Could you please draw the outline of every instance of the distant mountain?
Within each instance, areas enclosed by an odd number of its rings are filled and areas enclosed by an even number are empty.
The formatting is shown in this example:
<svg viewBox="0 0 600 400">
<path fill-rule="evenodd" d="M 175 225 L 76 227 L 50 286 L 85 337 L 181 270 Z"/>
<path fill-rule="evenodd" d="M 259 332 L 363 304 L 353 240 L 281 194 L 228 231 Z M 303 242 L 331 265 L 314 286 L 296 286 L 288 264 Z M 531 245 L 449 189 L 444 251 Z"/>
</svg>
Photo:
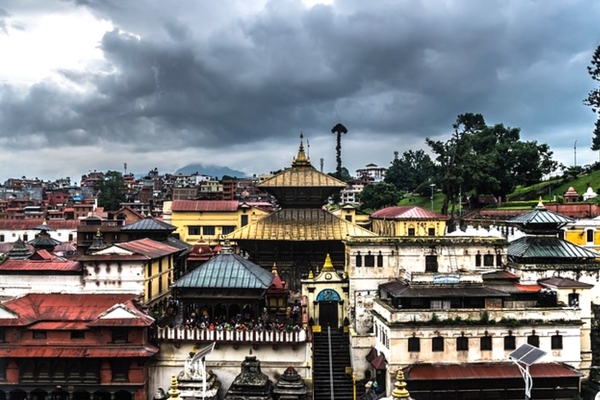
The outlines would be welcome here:
<svg viewBox="0 0 600 400">
<path fill-rule="evenodd" d="M 214 177 L 218 177 L 220 180 L 225 174 L 232 177 L 243 178 L 249 175 L 244 172 L 240 171 L 231 169 L 227 167 L 211 166 L 210 165 L 206 166 L 201 164 L 191 164 L 183 167 L 174 172 L 177 174 L 189 175 L 197 172 L 199 174 L 206 175 Z"/>
</svg>

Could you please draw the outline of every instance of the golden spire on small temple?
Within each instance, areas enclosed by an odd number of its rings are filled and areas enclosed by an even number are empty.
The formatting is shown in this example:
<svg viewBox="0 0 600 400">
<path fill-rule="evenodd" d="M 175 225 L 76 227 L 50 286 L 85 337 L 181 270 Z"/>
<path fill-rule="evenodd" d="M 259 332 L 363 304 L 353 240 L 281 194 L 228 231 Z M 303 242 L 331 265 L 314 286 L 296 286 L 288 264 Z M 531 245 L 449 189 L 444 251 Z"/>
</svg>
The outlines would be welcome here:
<svg viewBox="0 0 600 400">
<path fill-rule="evenodd" d="M 329 254 L 327 254 L 326 257 L 323 267 L 322 271 L 335 271 L 335 269 L 333 265 Z"/>
<path fill-rule="evenodd" d="M 276 268 L 276 263 L 273 263 L 273 267 L 271 273 L 274 275 L 278 275 L 277 266 Z"/>
<path fill-rule="evenodd" d="M 314 274 L 312 270 L 313 269 L 309 270 L 308 279 L 314 279 Z"/>
<path fill-rule="evenodd" d="M 308 166 L 310 165 L 310 161 L 307 157 L 304 150 L 303 139 L 303 133 L 301 133 L 300 136 L 300 144 L 298 154 L 297 156 L 293 158 L 292 162 L 292 166 Z"/>
<path fill-rule="evenodd" d="M 391 394 L 393 399 L 411 399 L 408 391 L 406 388 L 407 385 L 405 381 L 404 375 L 401 369 L 397 372 L 396 379 L 395 386 Z"/>
<path fill-rule="evenodd" d="M 180 398 L 180 392 L 178 388 L 178 381 L 176 376 L 172 374 L 170 389 L 169 387 L 168 394 L 170 399 L 175 400 L 179 400 Z"/>
</svg>

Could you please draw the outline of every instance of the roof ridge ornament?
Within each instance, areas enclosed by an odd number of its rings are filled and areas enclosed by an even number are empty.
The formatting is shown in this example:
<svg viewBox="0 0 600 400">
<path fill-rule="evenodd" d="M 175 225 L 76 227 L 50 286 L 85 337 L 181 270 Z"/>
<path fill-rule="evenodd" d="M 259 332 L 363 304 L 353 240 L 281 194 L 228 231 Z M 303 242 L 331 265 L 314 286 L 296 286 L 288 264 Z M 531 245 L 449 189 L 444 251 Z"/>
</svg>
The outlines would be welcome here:
<svg viewBox="0 0 600 400">
<path fill-rule="evenodd" d="M 539 210 L 546 210 L 546 208 L 543 203 L 542 198 L 540 195 L 538 203 L 535 208 Z"/>
<path fill-rule="evenodd" d="M 298 154 L 297 156 L 293 158 L 292 163 L 292 167 L 299 166 L 309 166 L 311 165 L 310 160 L 306 155 L 305 151 L 304 150 L 303 140 L 304 136 L 302 132 L 300 134 L 300 142 Z"/>
</svg>

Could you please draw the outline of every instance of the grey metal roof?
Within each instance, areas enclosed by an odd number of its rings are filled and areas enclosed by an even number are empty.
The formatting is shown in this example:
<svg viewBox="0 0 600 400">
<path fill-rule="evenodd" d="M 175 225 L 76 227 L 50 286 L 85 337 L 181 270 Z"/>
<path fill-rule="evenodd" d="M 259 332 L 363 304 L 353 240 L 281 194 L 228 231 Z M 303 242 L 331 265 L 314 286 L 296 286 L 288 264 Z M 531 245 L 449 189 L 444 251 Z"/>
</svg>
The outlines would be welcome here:
<svg viewBox="0 0 600 400">
<path fill-rule="evenodd" d="M 547 210 L 540 202 L 533 211 L 519 215 L 506 221 L 512 224 L 531 225 L 547 225 L 551 224 L 558 225 L 563 225 L 569 223 L 575 222 L 575 220 L 557 213 Z"/>
<path fill-rule="evenodd" d="M 121 228 L 122 231 L 167 231 L 171 232 L 177 229 L 176 227 L 165 222 L 154 219 L 149 217 Z"/>
<path fill-rule="evenodd" d="M 270 287 L 275 275 L 263 268 L 239 255 L 231 253 L 228 249 L 224 248 L 222 253 L 213 258 L 179 279 L 173 286 L 176 288 L 212 288 L 245 289 L 266 289 Z"/>
<path fill-rule="evenodd" d="M 392 296 L 402 298 L 439 298 L 462 297 L 504 297 L 509 296 L 509 294 L 480 285 L 476 286 L 462 285 L 446 285 L 438 287 L 433 285 L 423 286 L 410 286 L 397 281 L 392 281 L 380 285 L 380 288 L 389 292 Z"/>
<path fill-rule="evenodd" d="M 592 259 L 599 258 L 600 254 L 593 251 L 552 236 L 525 236 L 509 243 L 508 252 L 508 256 L 523 259 L 531 258 L 532 259 L 559 259 L 562 263 L 566 259 Z"/>
</svg>

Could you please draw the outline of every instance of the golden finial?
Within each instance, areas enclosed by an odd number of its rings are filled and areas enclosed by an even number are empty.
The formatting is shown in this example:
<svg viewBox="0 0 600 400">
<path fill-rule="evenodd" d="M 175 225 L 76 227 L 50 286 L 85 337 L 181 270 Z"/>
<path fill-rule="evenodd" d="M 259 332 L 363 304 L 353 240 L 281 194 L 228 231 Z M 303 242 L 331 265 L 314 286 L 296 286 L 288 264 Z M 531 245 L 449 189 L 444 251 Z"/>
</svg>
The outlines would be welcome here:
<svg viewBox="0 0 600 400">
<path fill-rule="evenodd" d="M 275 275 L 278 275 L 277 266 L 276 268 L 276 263 L 274 263 L 273 266 L 271 273 Z"/>
<path fill-rule="evenodd" d="M 308 275 L 308 279 L 314 279 L 314 274 L 312 270 L 310 270 Z"/>
<path fill-rule="evenodd" d="M 307 157 L 304 150 L 303 139 L 303 134 L 301 131 L 300 138 L 300 144 L 298 154 L 294 159 L 293 157 L 292 166 L 305 166 L 310 165 L 310 161 Z"/>
<path fill-rule="evenodd" d="M 99 228 L 98 228 L 96 232 L 96 236 L 99 237 L 103 236 L 102 235 L 102 234 Z"/>
<path fill-rule="evenodd" d="M 327 254 L 326 257 L 323 267 L 322 271 L 331 271 L 335 270 L 333 265 L 329 254 Z"/>
<path fill-rule="evenodd" d="M 545 205 L 544 207 L 542 200 L 542 198 L 540 195 L 538 203 L 536 206 L 536 209 L 545 209 Z"/>
<path fill-rule="evenodd" d="M 173 400 L 179 400 L 180 398 L 180 392 L 178 388 L 178 381 L 175 375 L 172 375 L 170 389 L 168 390 L 169 398 Z"/>
<path fill-rule="evenodd" d="M 394 399 L 410 399 L 410 395 L 406 387 L 407 385 L 402 370 L 398 370 L 396 378 L 395 387 L 391 394 Z"/>
</svg>

